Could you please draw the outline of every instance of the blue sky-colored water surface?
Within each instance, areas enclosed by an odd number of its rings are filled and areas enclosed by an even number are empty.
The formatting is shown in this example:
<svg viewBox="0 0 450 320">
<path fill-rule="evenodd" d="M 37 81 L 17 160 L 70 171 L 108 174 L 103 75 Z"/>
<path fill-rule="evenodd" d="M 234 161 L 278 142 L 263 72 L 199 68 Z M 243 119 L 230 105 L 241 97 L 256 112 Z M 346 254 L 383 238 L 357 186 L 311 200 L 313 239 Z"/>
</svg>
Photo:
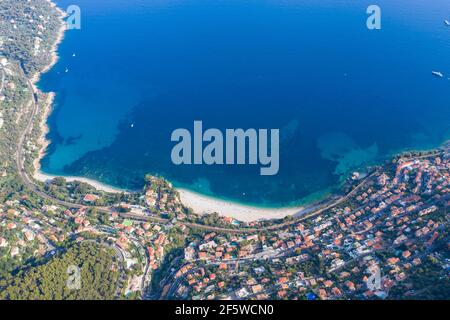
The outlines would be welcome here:
<svg viewBox="0 0 450 320">
<path fill-rule="evenodd" d="M 450 28 L 444 24 L 444 19 L 450 19 L 450 2 L 446 0 L 425 1 L 415 0 L 377 0 L 382 10 L 382 30 L 372 32 L 366 28 L 366 9 L 373 1 L 315 0 L 223 0 L 219 1 L 185 0 L 65 0 L 56 2 L 62 9 L 74 3 L 81 7 L 82 30 L 69 30 L 59 49 L 60 61 L 38 84 L 43 90 L 57 92 L 55 108 L 49 120 L 51 145 L 48 154 L 42 162 L 44 172 L 67 175 L 82 175 L 125 188 L 140 188 L 146 173 L 160 174 L 179 185 L 204 193 L 243 202 L 264 205 L 286 205 L 333 188 L 346 173 L 369 163 L 380 161 L 388 155 L 403 149 L 435 147 L 450 137 Z M 206 128 L 281 128 L 280 171 L 276 176 L 260 177 L 258 166 L 173 166 L 170 157 L 171 148 L 170 133 L 177 128 L 192 128 L 194 120 L 201 120 Z M 445 78 L 432 77 L 431 70 L 443 71 Z"/>
</svg>

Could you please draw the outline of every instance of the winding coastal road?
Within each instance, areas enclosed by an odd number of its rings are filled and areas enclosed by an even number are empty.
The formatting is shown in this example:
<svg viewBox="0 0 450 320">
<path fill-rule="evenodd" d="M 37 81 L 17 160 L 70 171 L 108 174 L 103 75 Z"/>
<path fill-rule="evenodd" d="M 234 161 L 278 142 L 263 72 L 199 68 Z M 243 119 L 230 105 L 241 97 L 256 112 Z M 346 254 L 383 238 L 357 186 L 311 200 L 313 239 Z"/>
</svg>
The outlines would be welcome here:
<svg viewBox="0 0 450 320">
<path fill-rule="evenodd" d="M 279 230 L 304 220 L 321 214 L 326 211 L 331 209 L 345 202 L 357 193 L 366 183 L 371 178 L 378 173 L 378 171 L 374 171 L 360 182 L 355 188 L 344 196 L 338 198 L 323 205 L 307 214 L 301 216 L 284 222 L 260 228 L 252 228 L 230 229 L 226 228 L 209 226 L 193 223 L 176 221 L 176 224 L 183 225 L 187 227 L 212 231 L 223 233 L 236 234 L 253 234 L 262 232 Z M 145 221 L 152 221 L 153 217 L 137 215 L 129 213 L 121 214 L 122 217 L 134 220 Z"/>
<path fill-rule="evenodd" d="M 359 189 L 363 187 L 370 178 L 378 172 L 374 171 L 360 182 L 354 189 L 344 196 L 331 201 L 308 213 L 299 217 L 281 223 L 259 228 L 244 228 L 238 229 L 210 226 L 194 223 L 177 221 L 173 224 L 179 225 L 183 225 L 190 228 L 221 233 L 236 234 L 253 234 L 261 232 L 279 230 L 311 217 L 319 215 L 325 211 L 333 208 L 345 202 L 356 193 Z M 30 190 L 42 198 L 65 207 L 78 209 L 87 207 L 88 206 L 60 200 L 53 197 L 40 190 L 36 184 L 28 175 L 24 167 L 24 143 L 27 136 L 32 130 L 35 117 L 38 113 L 39 107 L 37 93 L 34 86 L 26 75 L 22 68 L 19 68 L 24 79 L 26 79 L 28 88 L 31 96 L 32 109 L 26 127 L 19 137 L 16 159 L 16 164 L 18 172 L 24 183 Z M 137 221 L 143 221 L 163 224 L 167 224 L 171 222 L 170 220 L 153 216 L 146 216 L 130 213 L 119 213 L 121 217 Z M 110 214 L 114 208 L 110 207 L 102 207 L 90 206 L 92 208 L 104 213 Z"/>
</svg>

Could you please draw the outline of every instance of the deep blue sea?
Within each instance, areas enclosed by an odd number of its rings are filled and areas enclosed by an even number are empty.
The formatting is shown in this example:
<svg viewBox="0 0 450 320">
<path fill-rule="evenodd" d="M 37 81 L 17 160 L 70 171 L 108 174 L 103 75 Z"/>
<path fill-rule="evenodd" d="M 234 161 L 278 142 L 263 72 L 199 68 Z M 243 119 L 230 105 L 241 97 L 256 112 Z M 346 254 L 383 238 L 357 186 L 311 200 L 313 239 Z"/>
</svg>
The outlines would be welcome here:
<svg viewBox="0 0 450 320">
<path fill-rule="evenodd" d="M 87 176 L 115 186 L 132 189 L 142 188 L 145 173 L 162 175 L 175 184 L 206 194 L 241 202 L 266 206 L 288 205 L 314 199 L 334 190 L 348 173 L 384 160 L 391 154 L 407 149 L 424 149 L 438 146 L 450 137 L 450 27 L 445 25 L 444 19 L 450 20 L 450 0 L 376 0 L 382 11 L 381 30 L 368 30 L 366 9 L 374 1 L 323 0 L 64 0 L 56 2 L 62 9 L 76 3 L 81 9 L 81 30 L 68 30 L 59 49 L 60 60 L 53 69 L 42 77 L 39 88 L 57 93 L 54 110 L 49 119 L 51 145 L 42 163 L 42 171 L 53 174 Z M 202 120 L 205 128 L 281 128 L 280 173 L 274 176 L 259 176 L 259 166 L 174 166 L 171 161 L 171 132 L 178 128 L 192 129 L 194 120 Z M 432 70 L 444 72 L 444 78 L 433 77 Z"/>
</svg>

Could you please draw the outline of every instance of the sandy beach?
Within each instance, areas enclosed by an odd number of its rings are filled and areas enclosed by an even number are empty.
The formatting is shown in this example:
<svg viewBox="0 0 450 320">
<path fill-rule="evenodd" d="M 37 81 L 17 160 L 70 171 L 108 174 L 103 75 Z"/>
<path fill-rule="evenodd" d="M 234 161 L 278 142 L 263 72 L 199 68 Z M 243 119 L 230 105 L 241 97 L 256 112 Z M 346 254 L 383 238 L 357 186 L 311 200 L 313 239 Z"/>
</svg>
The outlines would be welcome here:
<svg viewBox="0 0 450 320">
<path fill-rule="evenodd" d="M 262 208 L 244 205 L 214 198 L 203 195 L 184 189 L 176 189 L 179 191 L 181 200 L 184 205 L 193 209 L 197 214 L 209 214 L 215 212 L 222 216 L 232 217 L 240 221 L 248 222 L 260 220 L 280 219 L 287 216 L 294 215 L 304 210 L 304 207 L 280 208 Z"/>
<path fill-rule="evenodd" d="M 127 191 L 122 189 L 116 188 L 88 178 L 80 177 L 64 176 L 67 182 L 72 182 L 77 181 L 89 184 L 98 190 L 111 193 L 126 193 Z M 45 182 L 53 179 L 59 177 L 59 176 L 52 175 L 46 174 L 40 171 L 36 171 L 34 175 L 33 174 L 33 178 L 39 181 Z"/>
</svg>

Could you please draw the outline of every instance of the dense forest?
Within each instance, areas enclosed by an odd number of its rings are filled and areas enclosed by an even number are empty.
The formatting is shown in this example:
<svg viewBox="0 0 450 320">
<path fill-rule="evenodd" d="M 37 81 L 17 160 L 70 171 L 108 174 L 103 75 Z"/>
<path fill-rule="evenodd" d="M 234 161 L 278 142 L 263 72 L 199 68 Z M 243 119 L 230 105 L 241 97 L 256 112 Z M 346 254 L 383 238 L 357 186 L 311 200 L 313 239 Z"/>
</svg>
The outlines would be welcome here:
<svg viewBox="0 0 450 320">
<path fill-rule="evenodd" d="M 0 299 L 41 300 L 51 300 L 55 299 L 72 300 L 84 300 L 113 299 L 115 295 L 116 287 L 119 276 L 119 268 L 118 263 L 115 259 L 114 251 L 94 243 L 87 243 L 75 244 L 71 246 L 63 253 L 53 258 L 48 262 L 37 266 L 31 266 L 20 271 L 17 274 L 8 276 L 0 281 Z M 80 284 L 79 288 L 70 288 L 67 283 L 70 276 L 68 272 L 71 266 L 79 267 L 80 273 Z"/>
</svg>

